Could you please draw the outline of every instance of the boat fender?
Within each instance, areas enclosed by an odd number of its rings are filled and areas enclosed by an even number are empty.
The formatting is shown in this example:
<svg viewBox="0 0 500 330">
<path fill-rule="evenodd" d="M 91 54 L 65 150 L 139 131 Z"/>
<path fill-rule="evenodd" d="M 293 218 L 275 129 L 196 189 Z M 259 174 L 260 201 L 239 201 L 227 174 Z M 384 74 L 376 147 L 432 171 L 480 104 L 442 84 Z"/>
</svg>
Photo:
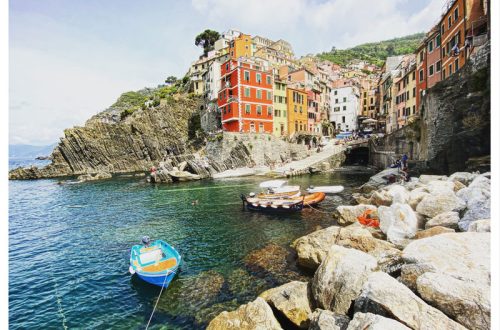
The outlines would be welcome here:
<svg viewBox="0 0 500 330">
<path fill-rule="evenodd" d="M 240 197 L 243 202 L 247 201 L 246 200 L 246 198 L 244 194 L 240 194 Z"/>
<path fill-rule="evenodd" d="M 133 275 L 135 274 L 135 271 L 131 265 L 129 268 L 129 271 L 132 276 Z"/>
</svg>

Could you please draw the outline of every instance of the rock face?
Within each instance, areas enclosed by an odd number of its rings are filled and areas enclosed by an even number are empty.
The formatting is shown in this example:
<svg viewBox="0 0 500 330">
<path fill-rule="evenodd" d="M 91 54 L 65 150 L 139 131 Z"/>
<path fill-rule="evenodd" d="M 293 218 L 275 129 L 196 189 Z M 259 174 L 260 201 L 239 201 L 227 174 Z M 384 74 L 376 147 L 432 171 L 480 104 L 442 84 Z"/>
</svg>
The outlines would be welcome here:
<svg viewBox="0 0 500 330">
<path fill-rule="evenodd" d="M 346 330 L 350 321 L 349 317 L 340 314 L 336 314 L 328 310 L 316 309 L 314 313 L 310 317 L 311 320 L 309 330 Z"/>
<path fill-rule="evenodd" d="M 356 330 L 360 329 L 367 330 L 389 330 L 387 329 L 396 330 L 406 330 L 411 329 L 404 325 L 392 319 L 388 318 L 378 315 L 370 313 L 363 313 L 358 312 L 354 316 L 352 320 L 349 324 L 347 330 Z"/>
<path fill-rule="evenodd" d="M 365 252 L 376 258 L 380 269 L 388 272 L 392 272 L 398 269 L 401 264 L 401 252 L 388 242 L 374 238 L 370 232 L 365 228 L 349 226 L 344 228 L 336 226 L 331 226 L 302 237 L 293 242 L 292 246 L 297 252 L 299 265 L 314 270 L 318 267 L 325 258 L 332 245 L 337 245 L 352 248 Z"/>
<path fill-rule="evenodd" d="M 412 289 L 416 289 L 417 278 L 421 275 L 427 272 L 432 272 L 449 275 L 458 279 L 472 281 L 489 285 L 490 277 L 490 233 L 477 233 L 469 232 L 467 233 L 447 233 L 414 241 L 409 244 L 403 251 L 403 258 L 406 264 L 402 266 L 401 278 L 402 282 Z"/>
<path fill-rule="evenodd" d="M 392 243 L 399 244 L 403 243 L 406 239 L 414 237 L 418 227 L 418 220 L 413 210 L 408 204 L 394 203 L 390 207 L 380 206 L 378 210 L 380 222 L 380 228 L 387 236 L 388 241 Z"/>
<path fill-rule="evenodd" d="M 430 306 L 417 296 L 409 289 L 395 279 L 383 272 L 373 272 L 367 279 L 358 298 L 356 300 L 354 308 L 355 312 L 370 312 L 376 314 L 393 317 L 411 329 L 465 329 L 464 327 L 449 318 L 443 313 L 435 308 Z"/>
<path fill-rule="evenodd" d="M 491 310 L 490 303 L 490 287 L 478 284 L 468 281 L 463 281 L 448 275 L 428 272 L 417 278 L 417 288 L 418 292 L 423 299 L 433 306 L 439 309 L 464 326 L 470 329 L 491 329 L 490 319 Z"/>
<path fill-rule="evenodd" d="M 52 153 L 52 163 L 32 175 L 37 178 L 41 178 L 74 175 L 102 172 L 114 173 L 143 171 L 163 159 L 166 154 L 177 154 L 184 149 L 184 144 L 188 138 L 188 122 L 192 115 L 199 107 L 201 99 L 179 96 L 177 100 L 170 102 L 163 102 L 157 107 L 143 110 L 139 109 L 123 119 L 117 119 L 112 114 L 114 110 L 113 107 L 104 112 L 94 116 L 86 122 L 84 127 L 76 127 L 65 130 L 64 137 Z M 14 170 L 8 176 L 12 179 L 22 179 L 27 178 L 23 170 Z"/>
<path fill-rule="evenodd" d="M 262 298 L 258 297 L 255 301 L 249 303 L 241 306 L 236 311 L 230 312 L 224 311 L 212 320 L 208 325 L 207 330 L 240 329 L 281 329 L 281 327 L 274 315 L 270 306 Z"/>
<path fill-rule="evenodd" d="M 362 215 L 366 210 L 377 211 L 376 207 L 372 205 L 368 205 L 360 204 L 361 205 L 349 206 L 340 205 L 336 210 L 337 218 L 337 222 L 341 225 L 347 225 L 358 222 L 357 217 Z"/>
<path fill-rule="evenodd" d="M 425 227 L 426 229 L 438 226 L 447 227 L 456 230 L 458 229 L 458 223 L 460 219 L 458 212 L 457 212 L 449 211 L 451 212 L 446 212 L 439 214 L 431 219 L 427 222 L 426 221 Z"/>
<path fill-rule="evenodd" d="M 364 282 L 370 273 L 377 268 L 377 263 L 376 259 L 367 254 L 357 250 L 334 245 L 330 250 L 326 258 L 320 265 L 315 274 L 312 284 L 312 292 L 315 301 L 320 308 L 327 309 L 340 314 L 346 314 L 352 303 L 359 294 Z"/>
<path fill-rule="evenodd" d="M 309 325 L 309 316 L 312 312 L 312 298 L 309 292 L 307 283 L 305 282 L 292 281 L 279 287 L 267 290 L 260 295 L 267 303 L 299 328 L 307 329 Z"/>
</svg>

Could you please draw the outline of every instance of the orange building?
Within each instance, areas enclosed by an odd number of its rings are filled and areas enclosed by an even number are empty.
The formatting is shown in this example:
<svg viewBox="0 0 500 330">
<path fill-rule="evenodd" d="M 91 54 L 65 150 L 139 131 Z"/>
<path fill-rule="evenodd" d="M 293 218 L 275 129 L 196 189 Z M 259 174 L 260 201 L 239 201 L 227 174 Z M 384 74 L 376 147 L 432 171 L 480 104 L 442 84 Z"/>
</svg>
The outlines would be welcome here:
<svg viewBox="0 0 500 330">
<path fill-rule="evenodd" d="M 250 35 L 245 34 L 241 33 L 240 35 L 229 42 L 228 52 L 232 58 L 237 59 L 240 57 L 252 57 L 252 40 Z"/>
<path fill-rule="evenodd" d="M 444 79 L 460 69 L 466 62 L 465 52 L 459 50 L 464 46 L 465 26 L 465 0 L 455 0 L 454 2 L 450 2 L 449 8 L 442 17 L 440 22 L 442 62 L 442 78 Z"/>
<path fill-rule="evenodd" d="M 222 126 L 224 131 L 239 132 L 252 132 L 273 133 L 273 80 L 272 71 L 264 70 L 263 66 L 258 62 L 247 60 L 237 60 L 233 59 L 226 62 L 221 65 L 221 89 L 218 95 L 218 107 L 221 112 Z"/>
<path fill-rule="evenodd" d="M 287 87 L 287 101 L 288 123 L 288 131 L 290 135 L 291 135 L 297 132 L 302 132 L 307 131 L 308 117 L 307 98 L 307 94 L 305 90 Z"/>
</svg>

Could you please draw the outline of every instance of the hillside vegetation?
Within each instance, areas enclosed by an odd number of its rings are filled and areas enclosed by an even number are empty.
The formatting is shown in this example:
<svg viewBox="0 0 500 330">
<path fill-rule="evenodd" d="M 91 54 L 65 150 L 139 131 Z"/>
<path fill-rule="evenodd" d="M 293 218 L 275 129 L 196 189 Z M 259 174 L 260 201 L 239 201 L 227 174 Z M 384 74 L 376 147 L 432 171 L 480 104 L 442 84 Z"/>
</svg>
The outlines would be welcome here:
<svg viewBox="0 0 500 330">
<path fill-rule="evenodd" d="M 378 42 L 364 44 L 343 50 L 337 49 L 334 46 L 331 51 L 322 53 L 317 55 L 321 59 L 327 60 L 340 65 L 346 65 L 353 59 L 365 60 L 372 64 L 382 66 L 386 58 L 386 57 L 407 54 L 415 51 L 425 35 L 423 32 L 411 35 Z"/>
</svg>

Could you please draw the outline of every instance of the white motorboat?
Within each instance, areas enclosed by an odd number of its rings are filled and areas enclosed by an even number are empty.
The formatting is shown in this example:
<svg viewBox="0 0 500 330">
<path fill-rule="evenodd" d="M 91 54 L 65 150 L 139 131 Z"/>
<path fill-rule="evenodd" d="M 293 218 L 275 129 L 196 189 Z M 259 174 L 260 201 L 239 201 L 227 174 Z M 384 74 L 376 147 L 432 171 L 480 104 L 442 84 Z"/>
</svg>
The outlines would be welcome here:
<svg viewBox="0 0 500 330">
<path fill-rule="evenodd" d="M 342 192 L 344 189 L 344 187 L 340 185 L 336 186 L 320 186 L 314 187 L 316 186 L 311 186 L 305 190 L 309 193 L 322 192 L 326 194 L 334 194 Z"/>
<path fill-rule="evenodd" d="M 272 189 L 283 187 L 287 182 L 286 180 L 268 180 L 270 181 L 265 181 L 259 184 L 260 189 L 261 188 Z"/>
</svg>

